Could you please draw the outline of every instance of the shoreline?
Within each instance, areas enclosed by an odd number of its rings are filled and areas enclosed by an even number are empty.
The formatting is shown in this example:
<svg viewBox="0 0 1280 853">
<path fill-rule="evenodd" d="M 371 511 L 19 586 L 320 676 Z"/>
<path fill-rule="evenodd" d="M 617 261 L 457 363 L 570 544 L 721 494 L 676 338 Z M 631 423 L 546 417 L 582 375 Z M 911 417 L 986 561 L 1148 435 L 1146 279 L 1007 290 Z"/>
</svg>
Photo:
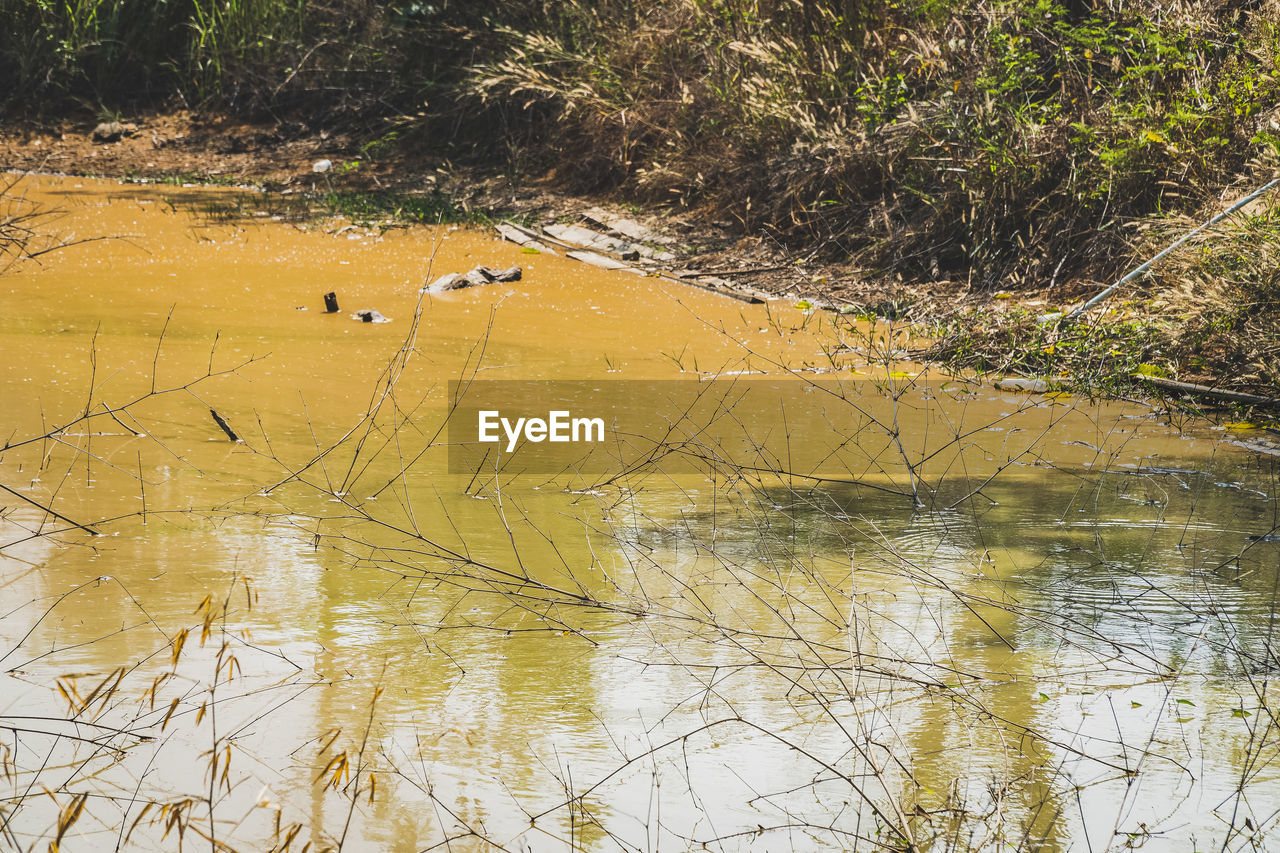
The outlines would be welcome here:
<svg viewBox="0 0 1280 853">
<path fill-rule="evenodd" d="M 706 211 L 642 208 L 617 197 L 575 194 L 558 187 L 554 177 L 524 179 L 418 155 L 406 146 L 371 157 L 353 134 L 313 132 L 285 123 L 254 123 L 225 114 L 203 115 L 184 111 L 140 116 L 115 141 L 94 140 L 94 125 L 69 119 L 15 121 L 0 129 L 0 166 L 7 171 L 145 182 L 223 186 L 300 198 L 320 209 L 354 219 L 377 216 L 383 222 L 463 221 L 488 225 L 510 217 L 532 226 L 581 221 L 584 211 L 601 209 L 640 221 L 675 247 L 671 273 L 718 274 L 735 288 L 859 317 L 909 323 L 937 342 L 914 356 L 949 368 L 1038 379 L 1067 376 L 1070 390 L 1116 398 L 1136 392 L 1165 399 L 1178 383 L 1225 392 L 1193 396 L 1192 405 L 1259 409 L 1260 419 L 1280 416 L 1280 408 L 1260 401 L 1280 399 L 1280 374 L 1241 376 L 1207 363 L 1180 370 L 1187 353 L 1154 351 L 1165 359 L 1152 358 L 1152 335 L 1165 338 L 1165 350 L 1179 340 L 1165 305 L 1137 283 L 1071 325 L 1041 324 L 1035 318 L 1071 307 L 1102 291 L 1107 283 L 1088 280 L 1053 282 L 1051 288 L 976 292 L 960 281 L 888 282 L 851 271 L 814 251 L 790 251 L 764 233 L 748 233 Z M 1163 389 L 1143 377 L 1166 381 Z"/>
</svg>

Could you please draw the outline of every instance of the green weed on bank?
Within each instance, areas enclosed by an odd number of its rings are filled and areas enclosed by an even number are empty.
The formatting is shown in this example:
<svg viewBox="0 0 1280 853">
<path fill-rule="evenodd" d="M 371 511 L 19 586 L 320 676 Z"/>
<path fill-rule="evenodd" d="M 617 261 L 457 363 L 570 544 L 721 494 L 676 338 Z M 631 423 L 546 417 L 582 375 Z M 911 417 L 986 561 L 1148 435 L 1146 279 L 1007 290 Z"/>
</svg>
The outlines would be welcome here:
<svg viewBox="0 0 1280 853">
<path fill-rule="evenodd" d="M 1059 378 L 1065 385 L 1115 392 L 1131 386 L 1134 373 L 1183 379 L 1280 398 L 1280 227 L 1280 205 L 1274 201 L 1234 218 L 1192 240 L 1162 262 L 1148 276 L 1076 322 L 1045 319 L 1044 308 L 973 308 L 938 325 L 931 356 L 955 366 L 1000 373 Z M 1192 227 L 1190 220 L 1166 219 L 1151 222 L 1134 240 L 1138 252 L 1149 255 Z"/>
</svg>

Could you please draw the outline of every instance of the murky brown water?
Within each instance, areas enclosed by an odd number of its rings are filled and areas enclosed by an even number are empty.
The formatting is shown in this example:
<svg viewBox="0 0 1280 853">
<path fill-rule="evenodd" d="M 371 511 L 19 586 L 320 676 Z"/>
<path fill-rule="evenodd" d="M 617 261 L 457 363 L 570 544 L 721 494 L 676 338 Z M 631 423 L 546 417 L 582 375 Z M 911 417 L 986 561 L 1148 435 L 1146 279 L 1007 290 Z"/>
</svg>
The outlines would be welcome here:
<svg viewBox="0 0 1280 853">
<path fill-rule="evenodd" d="M 1197 848 L 1266 846 L 1280 794 L 1268 697 L 1280 543 L 1260 539 L 1277 525 L 1273 459 L 1230 444 L 1250 434 L 1198 425 L 1176 432 L 1144 408 L 1017 395 L 868 363 L 843 347 L 857 334 L 778 302 L 764 307 L 522 250 L 468 229 L 347 230 L 272 220 L 272 205 L 233 192 L 40 179 L 31 197 L 64 207 L 63 235 L 122 237 L 67 248 L 4 276 L 0 387 L 9 446 L 0 457 L 0 482 L 65 516 L 61 520 L 5 495 L 2 642 L 6 844 L 43 848 L 76 793 L 89 796 L 62 849 L 173 848 L 181 825 L 188 844 L 267 850 L 299 826 L 292 844 L 367 849 L 871 849 L 903 824 L 923 848 L 1103 849 L 1147 842 Z M 450 379 L 673 380 L 730 373 L 773 378 L 812 369 L 847 384 L 828 415 L 752 415 L 753 435 L 826 422 L 846 438 L 843 483 L 720 468 L 712 475 L 640 475 L 591 490 L 590 479 L 449 474 L 442 437 Z M 480 264 L 525 267 L 521 282 L 419 298 L 423 281 Z M 233 445 L 211 420 L 213 407 L 246 441 Z M 389 324 L 353 322 L 359 308 L 380 310 Z M 344 311 L 323 315 L 321 294 L 333 290 Z"/>
</svg>

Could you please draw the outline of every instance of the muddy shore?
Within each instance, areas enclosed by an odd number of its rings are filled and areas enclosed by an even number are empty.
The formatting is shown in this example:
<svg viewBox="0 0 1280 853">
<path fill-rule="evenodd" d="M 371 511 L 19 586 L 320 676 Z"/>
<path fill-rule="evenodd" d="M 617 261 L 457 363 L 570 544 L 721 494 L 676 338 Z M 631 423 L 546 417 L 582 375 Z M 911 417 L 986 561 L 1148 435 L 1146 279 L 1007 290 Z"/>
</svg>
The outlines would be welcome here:
<svg viewBox="0 0 1280 853">
<path fill-rule="evenodd" d="M 1234 352 L 1229 337 L 1205 348 L 1205 358 L 1180 350 L 1178 329 L 1168 325 L 1171 303 L 1151 294 L 1115 300 L 1085 326 L 1063 332 L 1039 329 L 1033 319 L 1099 292 L 1107 283 L 1090 280 L 1057 280 L 1040 289 L 984 290 L 956 281 L 903 281 L 871 277 L 833 261 L 818 247 L 802 252 L 697 208 L 640 209 L 617 198 L 568 194 L 555 174 L 514 178 L 444 161 L 406 145 L 372 156 L 354 133 L 314 131 L 297 122 L 256 123 L 227 115 L 181 111 L 127 117 L 117 138 L 104 140 L 94 117 L 9 121 L 0 127 L 0 166 L 6 170 L 154 181 L 232 185 L 303 197 L 370 194 L 442 198 L 461 217 L 483 223 L 511 217 L 535 226 L 579 220 L 585 210 L 603 209 L 638 221 L 669 240 L 676 257 L 670 267 L 719 273 L 736 288 L 854 314 L 913 323 L 938 339 L 936 348 L 913 355 L 957 367 L 1003 374 L 1052 377 L 1059 387 L 1086 387 L 1090 393 L 1118 395 L 1161 392 L 1132 376 L 1136 372 L 1275 398 L 1280 384 L 1261 356 L 1246 373 L 1227 365 L 1250 363 L 1244 337 Z M 1193 394 L 1192 404 L 1222 405 L 1224 399 Z"/>
<path fill-rule="evenodd" d="M 651 229 L 676 238 L 681 265 L 730 272 L 736 284 L 773 294 L 835 305 L 851 304 L 868 311 L 887 310 L 921 320 L 951 313 L 962 307 L 995 302 L 989 294 L 971 294 L 963 283 L 944 281 L 921 283 L 872 281 L 819 257 L 817 252 L 790 252 L 764 234 L 749 234 L 731 221 L 714 220 L 701 210 L 639 210 L 611 198 L 569 194 L 557 187 L 554 175 L 516 180 L 401 150 L 371 158 L 362 154 L 359 138 L 347 133 L 312 132 L 300 124 L 255 123 L 224 115 L 204 115 L 185 111 L 128 118 L 121 137 L 109 142 L 94 139 L 95 120 L 11 121 L 0 127 L 0 167 L 7 170 L 140 180 L 170 180 L 258 187 L 271 192 L 441 193 L 467 215 L 512 216 L 537 223 L 574 219 L 581 211 L 599 206 L 644 221 Z M 1044 292 L 1028 292 L 1018 297 L 1033 309 L 1046 304 Z M 332 166 L 325 174 L 314 171 L 315 163 L 327 160 Z M 995 303 L 999 309 L 1011 306 L 1006 298 Z"/>
</svg>

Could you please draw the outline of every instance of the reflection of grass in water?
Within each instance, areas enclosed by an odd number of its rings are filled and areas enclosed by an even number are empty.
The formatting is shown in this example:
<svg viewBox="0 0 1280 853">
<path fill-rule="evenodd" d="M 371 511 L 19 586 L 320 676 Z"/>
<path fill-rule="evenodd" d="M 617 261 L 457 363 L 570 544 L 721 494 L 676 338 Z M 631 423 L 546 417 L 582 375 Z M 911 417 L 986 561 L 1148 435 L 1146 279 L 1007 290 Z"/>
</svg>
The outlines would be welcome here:
<svg viewBox="0 0 1280 853">
<path fill-rule="evenodd" d="M 54 224 L 64 215 L 64 211 L 27 199 L 26 188 L 20 186 L 25 177 L 22 173 L 0 177 L 0 274 L 4 274 L 21 262 L 37 259 L 46 254 L 76 245 L 116 238 L 110 235 L 102 235 L 79 239 L 61 236 L 54 231 Z"/>
<path fill-rule="evenodd" d="M 10 649 L 9 665 L 24 672 L 39 688 L 20 699 L 19 713 L 0 716 L 13 739 L 0 753 L 14 792 L 2 805 L 7 836 L 19 849 L 39 840 L 51 841 L 53 849 L 92 838 L 98 850 L 110 845 L 181 848 L 185 842 L 220 849 L 298 850 L 311 838 L 343 839 L 355 801 L 376 802 L 375 767 L 366 746 L 375 727 L 377 690 L 369 700 L 365 725 L 349 731 L 333 727 L 315 741 L 278 739 L 274 732 L 288 729 L 294 703 L 320 684 L 314 677 L 250 642 L 245 623 L 259 596 L 250 578 L 238 575 L 227 585 L 220 599 L 207 594 L 194 610 L 195 621 L 175 630 L 158 625 L 127 588 L 111 579 L 98 579 L 59 597 L 41 615 L 38 602 L 9 613 L 4 620 L 30 632 Z M 41 652 L 24 645 L 44 622 L 61 619 L 60 605 L 72 595 L 92 589 L 135 626 L 97 637 L 78 637 L 71 651 Z M 81 671 L 41 678 L 94 645 L 112 641 L 115 633 L 128 633 L 126 660 L 103 677 Z M 296 767 L 312 775 L 315 792 L 339 817 L 323 827 L 288 802 L 277 802 L 272 792 L 295 783 Z M 278 756 L 271 771 L 256 752 Z M 55 688 L 64 710 L 53 715 L 54 695 Z M 162 769 L 167 765 L 181 770 L 177 777 Z"/>
<path fill-rule="evenodd" d="M 212 197 L 204 193 L 189 202 L 173 195 L 165 200 L 175 209 L 187 207 L 206 224 L 229 225 L 247 225 L 271 218 L 299 224 L 317 224 L 336 216 L 359 226 L 385 229 L 412 224 L 490 223 L 494 219 L 486 212 L 459 208 L 449 197 L 438 191 L 416 194 L 386 191 L 338 191 L 323 188 L 315 192 L 289 194 L 267 191 L 248 191 Z"/>
<path fill-rule="evenodd" d="M 650 522 L 664 532 L 655 541 L 696 543 L 716 571 L 688 572 L 648 586 L 683 604 L 688 634 L 705 639 L 709 650 L 700 654 L 676 626 L 647 658 L 652 665 L 696 668 L 709 659 L 707 690 L 732 710 L 735 677 L 750 696 L 770 691 L 742 673 L 765 673 L 775 692 L 823 713 L 863 742 L 857 778 L 898 774 L 879 796 L 901 797 L 918 839 L 933 837 L 935 844 L 999 834 L 1015 846 L 1049 847 L 1069 844 L 1082 764 L 1112 775 L 1120 790 L 1109 805 L 1124 804 L 1140 818 L 1161 808 L 1155 800 L 1129 802 L 1129 777 L 1146 776 L 1148 792 L 1164 791 L 1180 774 L 1160 766 L 1179 757 L 1163 740 L 1183 725 L 1188 693 L 1211 698 L 1220 719 L 1196 721 L 1195 733 L 1183 731 L 1221 774 L 1235 747 L 1264 762 L 1276 745 L 1271 733 L 1245 735 L 1225 724 L 1243 717 L 1230 693 L 1197 688 L 1187 655 L 1202 644 L 1214 660 L 1205 674 L 1232 677 L 1259 649 L 1238 633 L 1244 612 L 1205 631 L 1230 604 L 1230 593 L 1212 585 L 1173 608 L 1154 611 L 1140 598 L 1056 611 L 1055 604 L 1072 597 L 1059 578 L 1021 577 L 1012 596 L 986 581 L 985 557 L 974 541 L 924 562 L 870 524 L 813 512 L 842 544 L 856 542 L 853 573 L 826 558 L 804 535 L 812 526 L 800 521 L 798 541 L 764 512 L 738 506 L 724 493 L 716 516 L 690 524 L 665 512 Z M 935 780 L 956 774 L 955 763 L 929 757 L 950 748 L 923 735 L 916 708 L 946 707 L 924 730 L 964 727 L 975 757 L 1009 751 L 1020 758 L 1003 768 L 975 760 L 972 779 L 948 791 Z M 1126 707 L 1109 740 L 1092 737 L 1081 743 L 1068 726 L 1076 699 L 1094 715 L 1107 712 L 1111 696 Z M 995 547 L 980 519 L 957 517 L 949 522 L 963 533 Z M 768 508 L 813 501 L 812 494 L 789 495 L 778 489 L 757 504 Z M 681 561 L 662 551 L 646 555 L 655 574 Z M 1120 571 L 1104 532 L 1099 571 Z M 1166 553 L 1138 548 L 1131 554 L 1159 566 Z M 1099 633 L 1099 615 L 1129 630 Z M 1263 692 L 1253 701 L 1265 703 L 1265 681 L 1241 681 Z M 861 730 L 851 723 L 864 716 L 881 724 Z M 785 815 L 792 827 L 804 820 L 804 812 Z M 1005 639 L 1017 645 L 1022 662 L 1004 647 Z M 1145 833 L 1160 834 L 1159 824 L 1147 819 Z M 1129 723 L 1145 703 L 1140 725 Z M 804 742 L 821 741 L 813 727 Z M 1270 783 L 1259 779 L 1258 797 Z M 696 593 L 697 606 L 682 599 Z M 1232 745 L 1220 752 L 1219 737 Z M 1166 638 L 1143 638 L 1155 630 Z"/>
<path fill-rule="evenodd" d="M 1197 645 L 1206 645 L 1230 673 L 1247 654 L 1225 629 L 1206 634 L 1201 621 L 1221 613 L 1222 590 L 1211 587 L 1165 616 L 1195 624 L 1163 626 L 1138 599 L 1060 610 L 1065 580 L 1034 566 L 1008 583 L 1017 566 L 996 566 L 986 552 L 1000 537 L 983 525 L 984 507 L 1002 498 L 1040 503 L 1043 495 L 1025 480 L 1013 480 L 1008 496 L 1002 479 L 985 471 L 970 472 L 984 486 L 949 515 L 968 541 L 921 555 L 865 519 L 869 504 L 818 490 L 761 486 L 767 475 L 724 468 L 711 512 L 705 499 L 653 510 L 672 498 L 608 494 L 602 535 L 616 543 L 616 552 L 598 565 L 603 585 L 551 588 L 517 544 L 521 535 L 539 535 L 512 495 L 488 489 L 496 527 L 512 533 L 513 556 L 498 566 L 444 554 L 427 536 L 367 516 L 369 534 L 349 530 L 345 547 L 354 554 L 394 533 L 368 561 L 471 598 L 496 602 L 490 625 L 463 618 L 453 628 L 511 631 L 510 611 L 555 630 L 591 636 L 588 613 L 604 610 L 625 623 L 639 615 L 651 648 L 639 660 L 644 669 L 668 667 L 687 675 L 696 701 L 667 709 L 682 725 L 695 710 L 699 719 L 628 756 L 615 772 L 620 778 L 652 763 L 678 767 L 687 751 L 716 750 L 715 742 L 751 736 L 811 768 L 816 780 L 801 786 L 811 804 L 794 803 L 780 790 L 762 793 L 776 822 L 752 831 L 811 833 L 827 842 L 881 839 L 898 846 L 980 848 L 997 839 L 1015 846 L 1058 847 L 1071 843 L 1074 811 L 1090 796 L 1079 782 L 1090 773 L 1107 774 L 1121 789 L 1115 800 L 1129 810 L 1154 806 L 1129 800 L 1129 780 L 1146 772 L 1156 790 L 1178 782 L 1178 775 L 1147 769 L 1174 758 L 1160 743 L 1181 716 L 1186 661 Z M 1098 714 L 1096 694 L 1143 689 L 1144 719 L 1160 737 L 1116 721 L 1114 737 L 1081 739 L 1063 724 L 1074 716 L 1072 696 Z M 1137 563 L 1125 567 L 1099 517 L 1083 534 L 1097 540 L 1094 554 L 1070 542 L 1061 551 L 1080 551 L 1100 571 L 1141 579 L 1141 568 L 1163 558 L 1146 543 L 1127 546 Z M 1009 756 L 1003 764 L 974 758 L 971 781 L 940 790 L 936 780 L 955 768 L 946 761 L 930 772 L 931 754 L 955 748 L 922 733 L 966 730 L 975 756 Z M 1066 499 L 1103 488 L 1110 475 L 1098 468 L 1092 487 L 1077 472 L 1061 471 Z M 907 519 L 921 496 L 937 495 L 936 481 L 923 480 L 898 496 L 897 512 Z M 558 547 L 555 556 L 571 580 L 576 564 L 603 560 L 599 548 L 580 555 Z M 1098 616 L 1126 620 L 1133 629 L 1121 638 L 1099 631 Z M 834 786 L 858 804 L 838 818 L 827 792 Z M 612 790 L 612 774 L 576 791 L 600 799 Z M 744 697 L 781 696 L 781 717 Z M 690 840 L 676 817 L 653 829 Z M 1259 757 L 1272 747 L 1267 734 L 1243 746 Z M 1168 631 L 1168 640 L 1133 642 L 1153 628 Z M 827 555 L 848 548 L 857 556 L 846 564 Z M 684 778 L 696 793 L 713 777 Z M 1162 832 L 1146 820 L 1136 836 Z M 731 750 L 720 773 L 735 773 Z M 1191 502 L 1186 517 L 1204 511 L 1200 501 Z M 1025 653 L 1039 649 L 1040 658 L 1027 664 Z M 731 834 L 703 841 L 733 843 Z M 918 459 L 903 462 L 922 474 Z M 572 811 L 574 795 L 560 807 Z"/>
<path fill-rule="evenodd" d="M 513 635 L 510 657 L 538 642 L 571 641 L 633 678 L 636 702 L 649 685 L 667 704 L 641 733 L 603 720 L 619 751 L 610 770 L 523 762 L 559 798 L 531 806 L 527 832 L 549 842 L 616 840 L 621 845 L 744 847 L 757 837 L 767 844 L 928 849 L 1063 848 L 1077 844 L 1080 830 L 1110 834 L 1109 846 L 1175 831 L 1173 820 L 1205 820 L 1192 804 L 1162 816 L 1154 798 L 1173 788 L 1213 784 L 1238 811 L 1222 836 L 1230 847 L 1265 841 L 1274 819 L 1252 806 L 1273 791 L 1262 769 L 1276 749 L 1266 691 L 1275 660 L 1265 616 L 1245 612 L 1230 588 L 1212 582 L 1164 612 L 1144 604 L 1169 579 L 1167 543 L 1116 537 L 1106 525 L 1116 503 L 1191 520 L 1212 509 L 1206 483 L 1188 482 L 1190 499 L 1177 506 L 1111 500 L 1131 474 L 1066 470 L 1038 483 L 975 469 L 967 500 L 920 509 L 956 471 L 922 465 L 921 449 L 901 440 L 897 417 L 876 418 L 884 461 L 916 473 L 896 494 L 785 485 L 781 473 L 716 468 L 714 494 L 681 498 L 674 489 L 603 490 L 588 503 L 583 537 L 569 541 L 546 518 L 584 498 L 484 485 L 473 510 L 488 519 L 489 543 L 445 542 L 453 503 L 430 507 L 393 440 L 406 418 L 393 392 L 401 361 L 394 361 L 363 417 L 344 440 L 284 474 L 307 498 L 333 498 L 287 518 L 342 570 L 361 577 L 386 571 L 395 590 L 413 589 L 394 632 L 447 654 L 456 637 Z M 10 826 L 66 841 L 88 828 L 137 843 L 189 833 L 191 842 L 296 849 L 312 838 L 337 847 L 401 794 L 437 809 L 437 838 L 508 845 L 415 767 L 418 756 L 391 748 L 404 740 L 457 744 L 448 722 L 391 720 L 377 690 L 316 711 L 328 732 L 286 736 L 297 697 L 316 682 L 241 632 L 257 599 L 243 576 L 204 599 L 182 624 L 161 627 L 126 595 L 104 603 L 141 621 L 125 662 L 89 674 L 41 651 L 19 620 L 44 608 L 19 609 L 0 624 L 16 638 L 10 664 L 28 672 L 51 699 L 61 686 L 60 714 L 40 727 L 6 709 L 15 740 L 5 767 L 24 793 L 4 803 Z M 996 522 L 997 505 L 1050 503 L 1092 506 L 1079 537 L 1035 547 L 1042 564 L 1000 563 L 1035 533 Z M 347 479 L 382 455 L 395 464 L 382 501 L 358 503 Z M 1189 747 L 1212 770 L 1230 748 L 1232 766 L 1199 780 L 1181 769 Z M 185 775 L 179 782 L 146 773 L 173 752 Z M 1206 673 L 1229 689 L 1194 682 L 1205 649 L 1222 662 Z M 636 789 L 652 791 L 655 807 L 628 822 Z M 662 797 L 684 786 L 695 804 L 681 812 Z M 1100 605 L 1077 592 L 1109 585 L 1118 595 Z M 1045 457 L 1053 434 L 1037 424 L 1031 446 Z M 315 817 L 297 807 L 308 791 L 328 805 Z M 295 498 L 279 494 L 261 513 L 286 513 Z M 955 423 L 942 444 L 963 443 L 972 429 Z M 1232 688 L 1240 717 L 1228 716 L 1223 697 Z M 1101 821 L 1096 790 L 1111 798 Z M 460 658 L 460 671 L 487 664 Z M 1190 544 L 1201 569 L 1207 552 Z M 109 634 L 84 641 L 107 648 Z M 1124 586 L 1147 579 L 1141 595 Z"/>
</svg>

